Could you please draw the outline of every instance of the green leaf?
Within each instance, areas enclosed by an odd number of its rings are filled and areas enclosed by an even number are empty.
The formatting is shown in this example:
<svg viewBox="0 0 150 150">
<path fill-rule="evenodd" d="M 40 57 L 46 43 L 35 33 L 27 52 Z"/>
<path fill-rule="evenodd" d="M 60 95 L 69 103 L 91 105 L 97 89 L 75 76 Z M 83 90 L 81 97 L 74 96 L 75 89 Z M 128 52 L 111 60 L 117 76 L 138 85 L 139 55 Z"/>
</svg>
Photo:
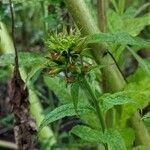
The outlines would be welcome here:
<svg viewBox="0 0 150 150">
<path fill-rule="evenodd" d="M 73 127 L 71 131 L 71 133 L 72 133 L 78 136 L 82 139 L 89 142 L 101 142 L 105 143 L 105 141 L 103 133 L 100 131 L 92 129 L 89 127 L 82 125 L 78 125 L 74 127 Z"/>
<path fill-rule="evenodd" d="M 45 66 L 44 64 L 36 64 L 34 65 L 33 65 L 30 72 L 28 73 L 26 81 L 26 85 L 28 85 L 30 81 L 30 80 L 38 71 L 42 70 Z"/>
<path fill-rule="evenodd" d="M 142 119 L 147 126 L 150 127 L 150 112 L 146 113 L 142 118 Z"/>
<path fill-rule="evenodd" d="M 5 51 L 5 53 L 10 53 L 11 51 L 15 51 L 14 48 L 14 46 L 9 34 L 6 27 L 4 23 L 0 21 L 0 49 L 1 51 Z"/>
<path fill-rule="evenodd" d="M 124 127 L 126 123 L 126 122 L 129 118 L 133 116 L 133 115 L 138 109 L 142 109 L 148 105 L 150 101 L 150 78 L 146 78 L 140 77 L 142 78 L 141 81 L 133 80 L 137 82 L 133 82 L 129 83 L 125 89 L 126 94 L 131 97 L 131 98 L 135 100 L 136 103 L 133 105 L 128 105 L 128 104 L 123 106 L 123 110 L 121 116 L 122 119 L 121 120 L 119 124 L 120 127 Z"/>
<path fill-rule="evenodd" d="M 126 27 L 125 30 L 127 32 L 131 35 L 133 36 L 137 36 L 145 27 L 146 26 L 150 25 L 150 14 L 147 14 L 141 17 L 136 18 L 132 18 L 124 20 L 124 26 Z"/>
<path fill-rule="evenodd" d="M 150 25 L 150 14 L 148 13 L 143 16 L 134 18 L 135 10 L 136 9 L 132 7 L 131 9 L 131 7 L 126 10 L 126 12 L 122 15 L 120 15 L 114 11 L 110 9 L 107 12 L 108 22 L 108 26 L 109 30 L 111 33 L 122 32 L 124 31 L 133 36 L 135 36 L 139 35 L 139 34 L 145 27 Z"/>
<path fill-rule="evenodd" d="M 62 79 L 58 77 L 54 77 L 44 76 L 44 81 L 46 85 L 47 85 L 49 89 L 53 91 L 61 102 L 63 103 L 67 103 L 72 101 L 72 98 L 68 91 L 66 87 L 66 85 L 64 81 L 63 79 L 62 81 Z"/>
<path fill-rule="evenodd" d="M 76 112 L 77 112 L 78 100 L 79 96 L 78 98 L 79 94 L 79 84 L 80 83 L 76 82 L 72 84 L 71 87 L 71 94 L 74 106 Z"/>
<path fill-rule="evenodd" d="M 74 127 L 73 128 L 70 132 L 78 136 L 82 139 L 89 142 L 94 142 L 99 143 L 97 142 L 107 143 L 108 145 L 108 149 L 111 150 L 126 150 L 125 144 L 123 140 L 123 139 L 118 131 L 114 129 L 109 129 L 104 132 L 93 129 L 92 129 L 89 127 L 81 125 L 78 125 Z"/>
<path fill-rule="evenodd" d="M 45 116 L 45 117 L 40 126 L 40 130 L 41 129 L 51 123 L 55 121 L 65 117 L 68 116 L 72 116 L 77 115 L 76 110 L 75 112 L 74 105 L 72 104 L 64 104 L 66 105 L 62 105 L 58 107 L 52 111 L 48 112 Z M 79 115 L 92 111 L 91 109 L 88 109 L 90 108 L 84 105 L 80 105 L 78 108 L 78 113 Z"/>
<path fill-rule="evenodd" d="M 150 118 L 150 112 L 149 112 L 145 114 L 142 118 L 143 119 Z"/>
<path fill-rule="evenodd" d="M 146 61 L 141 58 L 133 49 L 127 46 L 127 48 L 134 57 L 139 63 L 139 64 L 144 71 L 149 75 L 150 75 L 150 68 L 146 62 Z"/>
<path fill-rule="evenodd" d="M 46 63 L 46 59 L 41 54 L 26 52 L 20 52 L 19 55 L 19 65 L 22 67 L 26 67 L 24 66 L 29 67 L 31 67 L 33 65 L 38 64 L 40 65 Z M 0 58 L 0 66 L 4 66 L 13 65 L 14 63 L 14 58 L 15 58 L 14 54 L 3 54 L 5 55 L 1 55 Z"/>
<path fill-rule="evenodd" d="M 109 94 L 110 93 L 105 94 L 99 98 L 101 103 L 103 112 L 106 112 L 114 106 L 117 105 L 121 105 L 130 103 L 134 103 L 133 99 L 128 96 L 123 93 L 125 92 L 117 92 L 119 93 Z"/>
<path fill-rule="evenodd" d="M 140 38 L 134 37 L 133 37 L 126 32 L 117 32 L 115 33 L 101 33 L 95 34 L 88 36 L 87 41 L 88 43 L 92 43 L 105 42 L 116 44 L 127 45 L 132 45 L 142 47 L 150 47 L 150 42 L 144 40 Z"/>
<path fill-rule="evenodd" d="M 126 147 L 123 139 L 118 131 L 114 129 L 109 129 L 107 130 L 106 130 L 104 134 L 105 134 L 105 138 L 108 144 L 108 149 L 111 150 L 126 150 Z"/>
</svg>

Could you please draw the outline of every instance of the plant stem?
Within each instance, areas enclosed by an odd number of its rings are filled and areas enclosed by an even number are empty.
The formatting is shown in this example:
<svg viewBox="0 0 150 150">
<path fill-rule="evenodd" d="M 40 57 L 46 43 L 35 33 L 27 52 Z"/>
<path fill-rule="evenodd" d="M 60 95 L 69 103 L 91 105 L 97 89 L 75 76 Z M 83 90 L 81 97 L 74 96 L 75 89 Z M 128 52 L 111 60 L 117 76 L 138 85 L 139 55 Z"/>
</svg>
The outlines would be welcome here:
<svg viewBox="0 0 150 150">
<path fill-rule="evenodd" d="M 107 54 L 107 49 L 105 44 L 103 42 L 102 44 L 98 43 L 99 44 L 94 44 L 93 43 L 91 52 L 96 62 L 101 65 L 107 66 L 109 67 L 103 67 L 101 71 L 102 71 L 102 76 L 104 91 L 109 92 L 114 92 L 122 90 L 126 85 L 126 83 L 114 60 L 108 52 Z M 100 31 L 96 25 L 96 24 L 91 16 L 87 7 L 84 1 L 82 0 L 64 0 L 68 8 L 68 9 L 77 25 L 80 30 L 81 28 L 81 32 L 84 36 L 96 33 L 100 33 Z M 139 132 L 143 130 L 140 125 L 137 131 L 137 128 L 133 128 L 135 129 L 135 132 Z M 131 120 L 134 122 L 137 118 L 132 117 Z M 146 141 L 150 141 L 150 137 L 148 136 L 144 136 L 148 138 L 147 139 Z M 138 133 L 137 135 L 137 139 L 141 139 L 141 135 L 140 137 Z M 145 125 L 141 122 L 143 125 L 143 126 Z"/>
<path fill-rule="evenodd" d="M 34 118 L 35 118 L 37 127 L 39 127 L 39 126 L 41 122 L 44 118 L 43 111 L 41 104 L 37 96 L 33 90 L 30 90 L 34 88 L 30 87 L 29 90 L 29 96 L 30 106 L 30 110 Z M 0 24 L 0 37 L 1 41 L 0 46 L 1 49 L 0 50 L 3 50 L 3 53 L 7 54 L 12 53 L 14 53 L 14 46 L 12 41 L 5 26 L 1 21 Z M 55 137 L 54 136 L 53 131 L 47 126 L 48 127 L 44 127 L 39 134 L 39 138 L 41 142 L 43 142 L 47 140 L 49 140 L 48 149 L 50 149 L 50 146 L 54 144 L 56 141 Z M 26 80 L 27 76 L 24 69 L 20 69 L 21 75 L 24 81 Z"/>
<path fill-rule="evenodd" d="M 125 9 L 125 0 L 119 0 L 118 8 L 119 10 L 119 14 L 122 15 Z"/>
<path fill-rule="evenodd" d="M 106 18 L 106 12 L 105 7 L 106 9 L 105 4 L 106 0 L 97 0 L 97 4 L 98 16 L 97 14 L 98 18 L 98 24 L 101 31 L 101 32 L 105 32 L 107 27 Z"/>
<path fill-rule="evenodd" d="M 107 67 L 103 67 L 102 72 L 103 83 L 105 88 L 104 87 L 104 91 L 114 92 L 120 90 L 122 90 L 126 84 L 122 75 L 118 69 L 115 62 L 111 56 L 107 52 L 107 47 L 105 43 L 97 43 L 91 45 L 92 49 L 91 48 L 91 53 L 97 63 L 103 66 L 109 66 Z M 100 33 L 100 31 L 90 14 L 90 13 L 84 1 L 82 0 L 64 0 L 71 14 L 79 29 L 81 29 L 81 32 L 83 36 L 89 35 L 97 33 Z"/>
<path fill-rule="evenodd" d="M 136 131 L 136 137 L 138 137 L 135 142 L 137 143 L 135 144 L 142 144 L 147 146 L 147 148 L 150 148 L 150 138 L 149 133 L 148 133 L 146 128 L 143 123 L 143 121 L 142 121 L 140 116 L 139 113 L 135 113 L 133 117 L 132 118 L 131 120 L 130 118 L 130 122 L 132 126 Z"/>
<path fill-rule="evenodd" d="M 12 150 L 12 149 L 17 150 L 17 145 L 14 143 L 1 140 L 0 141 L 0 147 L 7 148 L 7 149 L 11 149 Z"/>
<path fill-rule="evenodd" d="M 43 19 L 43 23 L 44 33 L 46 34 L 47 29 L 47 25 L 45 21 L 44 21 L 46 13 L 45 12 L 45 1 L 41 1 L 40 3 L 41 5 L 42 15 Z"/>
<path fill-rule="evenodd" d="M 88 82 L 86 78 L 84 76 L 83 81 L 84 87 L 86 88 L 88 92 L 92 99 L 94 106 L 96 110 L 97 115 L 100 122 L 101 127 L 103 132 L 105 131 L 106 125 L 104 120 L 103 115 L 100 108 L 97 98 L 94 92 L 91 88 L 91 87 Z"/>
<path fill-rule="evenodd" d="M 136 17 L 143 11 L 150 6 L 150 2 L 143 4 L 136 12 L 134 16 L 135 17 Z"/>
<path fill-rule="evenodd" d="M 99 121 L 100 123 L 101 128 L 103 133 L 105 132 L 106 126 L 104 118 L 101 110 L 100 107 L 98 100 L 94 92 L 88 82 L 85 76 L 83 78 L 83 84 L 85 88 L 88 92 L 92 99 L 93 105 L 94 103 L 94 108 L 96 109 L 96 113 Z M 105 149 L 107 150 L 108 149 L 107 144 L 104 144 Z M 92 102 L 90 101 L 89 101 L 90 103 Z"/>
</svg>

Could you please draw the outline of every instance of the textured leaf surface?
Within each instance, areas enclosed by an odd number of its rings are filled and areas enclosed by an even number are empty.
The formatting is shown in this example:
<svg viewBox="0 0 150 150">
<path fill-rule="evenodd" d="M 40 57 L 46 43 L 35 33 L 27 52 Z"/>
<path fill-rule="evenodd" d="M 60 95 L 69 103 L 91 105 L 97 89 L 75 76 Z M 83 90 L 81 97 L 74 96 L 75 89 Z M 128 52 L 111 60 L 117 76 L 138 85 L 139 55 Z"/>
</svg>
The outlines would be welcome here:
<svg viewBox="0 0 150 150">
<path fill-rule="evenodd" d="M 106 140 L 108 144 L 108 149 L 111 150 L 126 150 L 126 147 L 123 139 L 118 131 L 114 129 L 108 129 L 107 131 L 106 129 L 105 136 Z"/>
<path fill-rule="evenodd" d="M 102 33 L 90 35 L 88 38 L 88 43 L 92 43 L 105 42 L 116 44 L 127 45 L 133 45 L 141 47 L 150 47 L 150 42 L 144 40 L 140 38 L 134 37 L 133 37 L 126 32 L 119 32 L 115 33 Z"/>
<path fill-rule="evenodd" d="M 71 130 L 71 134 L 72 133 L 78 136 L 82 139 L 86 141 L 93 142 L 101 142 L 105 143 L 106 142 L 104 138 L 104 134 L 100 131 L 95 130 L 89 127 L 81 125 L 78 125 L 72 128 L 74 129 Z"/>
<path fill-rule="evenodd" d="M 134 99 L 136 103 L 133 105 L 127 105 L 123 106 L 123 110 L 121 118 L 122 118 L 122 119 L 119 124 L 123 127 L 126 123 L 127 119 L 129 119 L 137 110 L 138 109 L 142 109 L 147 106 L 150 101 L 150 80 L 149 78 L 145 78 L 144 80 L 144 77 L 141 81 L 137 82 L 133 82 L 129 83 L 125 90 L 127 95 L 128 95 Z"/>
<path fill-rule="evenodd" d="M 108 19 L 108 27 L 110 32 L 113 33 L 125 31 L 126 32 L 133 36 L 137 36 L 146 26 L 150 25 L 150 15 L 149 13 L 144 15 L 144 16 L 134 18 L 134 13 L 135 13 L 133 9 L 135 8 L 130 9 L 131 7 L 127 10 L 126 9 L 126 13 L 121 16 L 122 15 L 120 15 L 116 12 L 110 9 L 109 9 L 107 13 Z"/>
<path fill-rule="evenodd" d="M 44 61 L 46 64 L 46 59 L 40 54 L 31 53 L 27 52 L 20 52 L 19 55 L 19 65 L 22 66 L 27 66 L 27 67 L 37 64 L 44 64 Z M 14 56 L 15 58 L 14 54 L 3 54 L 5 55 L 1 55 L 0 58 L 0 66 L 6 66 L 14 64 Z"/>
<path fill-rule="evenodd" d="M 113 106 L 117 105 L 121 105 L 130 103 L 134 103 L 134 100 L 132 99 L 128 96 L 127 96 L 122 92 L 117 92 L 119 93 L 109 94 L 105 94 L 101 97 L 100 98 L 100 102 L 102 99 L 102 104 L 101 102 L 102 106 L 103 112 L 105 112 L 112 108 Z"/>
<path fill-rule="evenodd" d="M 74 105 L 72 104 L 64 104 L 66 105 L 62 105 L 58 107 L 52 111 L 48 112 L 45 116 L 45 117 L 40 126 L 40 129 L 44 127 L 52 122 L 53 122 L 60 119 L 65 117 L 68 116 L 72 116 L 77 115 L 76 110 L 75 112 Z M 82 114 L 92 111 L 92 109 L 91 111 L 88 107 L 84 106 L 81 106 L 81 104 L 78 108 L 78 113 L 79 115 Z"/>
<path fill-rule="evenodd" d="M 145 27 L 146 26 L 150 25 L 150 14 L 147 14 L 141 17 L 128 19 L 124 20 L 124 24 L 126 32 L 130 33 L 130 35 L 135 36 L 137 36 Z"/>
<path fill-rule="evenodd" d="M 74 134 L 78 136 L 82 139 L 86 141 L 92 142 L 96 142 L 96 143 L 98 142 L 107 143 L 109 148 L 109 150 L 126 150 L 125 144 L 123 140 L 123 139 L 118 131 L 113 129 L 109 129 L 104 132 L 104 133 L 100 131 L 92 129 L 89 127 L 81 125 L 78 125 L 76 126 L 70 131 Z"/>
</svg>

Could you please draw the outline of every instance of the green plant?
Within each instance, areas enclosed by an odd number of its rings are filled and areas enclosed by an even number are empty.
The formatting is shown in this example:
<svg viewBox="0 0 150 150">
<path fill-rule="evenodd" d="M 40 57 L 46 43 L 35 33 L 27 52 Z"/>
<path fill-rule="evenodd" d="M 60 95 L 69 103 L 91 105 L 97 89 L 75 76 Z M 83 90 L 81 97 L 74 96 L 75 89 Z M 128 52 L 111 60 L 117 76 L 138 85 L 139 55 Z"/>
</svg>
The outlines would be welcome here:
<svg viewBox="0 0 150 150">
<path fill-rule="evenodd" d="M 129 149 L 149 149 L 150 145 L 149 118 L 149 114 L 146 109 L 149 105 L 150 95 L 150 81 L 149 77 L 150 73 L 149 49 L 150 47 L 148 31 L 149 19 L 150 16 L 147 10 L 149 6 L 149 2 L 136 0 L 132 2 L 129 0 L 124 0 L 120 1 L 114 0 L 109 1 L 97 0 L 98 9 L 96 8 L 95 1 L 83 0 L 45 1 L 41 0 L 37 2 L 35 6 L 33 5 L 35 1 L 28 2 L 19 0 L 15 1 L 16 25 L 20 17 L 24 25 L 22 28 L 24 33 L 28 33 L 23 37 L 16 32 L 16 38 L 24 37 L 26 41 L 16 45 L 25 48 L 36 49 L 35 42 L 39 40 L 42 52 L 19 52 L 18 55 L 20 70 L 26 87 L 28 87 L 31 111 L 37 121 L 38 132 L 38 136 L 41 140 L 41 149 L 58 149 L 62 148 L 69 149 L 81 149 L 87 147 L 93 149 L 124 150 Z M 0 56 L 0 70 L 2 74 L 0 78 L 7 80 L 9 77 L 8 72 L 10 72 L 9 66 L 14 64 L 15 54 L 4 54 Z M 8 49 L 14 50 L 13 45 L 7 33 L 4 33 L 3 24 L 1 24 L 0 35 L 1 39 L 1 49 L 6 53 L 7 49 L 10 53 L 14 53 Z M 130 59 L 136 61 L 138 65 L 136 70 L 132 71 L 132 74 L 126 72 L 126 63 L 130 69 L 134 69 L 135 63 L 129 63 Z M 7 1 L 5 7 L 3 7 L 2 16 L 3 21 L 8 21 L 9 15 L 3 12 L 7 7 Z M 24 16 L 25 14 L 34 20 L 28 22 Z M 143 55 L 138 54 L 142 51 L 146 55 L 147 59 L 143 59 Z M 36 9 L 40 10 L 41 14 L 37 16 Z M 41 103 L 44 103 L 44 113 L 41 108 Z M 139 116 L 143 114 L 138 112 L 143 112 L 144 116 Z M 50 123 L 51 128 L 47 127 Z M 20 31 L 19 27 L 15 28 Z M 42 141 L 45 136 L 46 140 Z M 21 9 L 17 9 L 19 5 Z M 33 28 L 35 32 L 31 32 Z M 40 37 L 44 38 L 44 42 Z"/>
</svg>

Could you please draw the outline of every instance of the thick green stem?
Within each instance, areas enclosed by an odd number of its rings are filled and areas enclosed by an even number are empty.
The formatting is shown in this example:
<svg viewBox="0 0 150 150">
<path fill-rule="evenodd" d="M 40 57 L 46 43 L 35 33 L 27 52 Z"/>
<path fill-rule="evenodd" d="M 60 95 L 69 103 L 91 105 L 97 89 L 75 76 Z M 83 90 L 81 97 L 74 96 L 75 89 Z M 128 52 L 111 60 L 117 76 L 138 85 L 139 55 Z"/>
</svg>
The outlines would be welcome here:
<svg viewBox="0 0 150 150">
<path fill-rule="evenodd" d="M 102 72 L 103 78 L 103 84 L 107 87 L 103 89 L 105 90 L 109 90 L 109 92 L 114 92 L 118 90 L 122 90 L 126 84 L 122 75 L 118 69 L 115 62 L 109 54 L 108 52 L 107 54 L 107 47 L 105 43 L 95 43 L 97 44 L 92 44 L 91 47 L 92 47 L 91 52 L 94 58 L 97 63 L 103 66 L 107 66 L 108 67 L 104 67 Z M 79 29 L 81 29 L 81 32 L 83 35 L 84 36 L 97 33 L 100 33 L 100 31 L 90 14 L 88 9 L 84 1 L 82 0 L 64 0 L 65 4 L 66 3 L 70 13 L 72 14 L 73 18 Z M 112 81 L 111 85 L 110 82 L 110 81 Z M 113 82 L 112 80 L 113 78 Z"/>
<path fill-rule="evenodd" d="M 97 6 L 98 16 L 97 14 L 98 18 L 98 23 L 99 27 L 102 32 L 105 32 L 107 27 L 106 18 L 106 12 L 105 8 L 106 8 L 105 4 L 106 0 L 97 0 Z"/>
<path fill-rule="evenodd" d="M 150 148 L 150 141 L 149 132 L 148 134 L 147 130 L 144 125 L 142 120 L 141 119 L 140 115 L 138 114 L 140 113 L 135 113 L 131 120 L 130 121 L 130 122 L 132 126 L 136 131 L 136 137 L 140 137 L 141 138 L 137 138 L 135 142 L 136 142 L 137 145 L 140 143 L 147 146 L 147 148 Z"/>
<path fill-rule="evenodd" d="M 114 60 L 108 52 L 107 54 L 107 49 L 105 44 L 103 43 L 104 44 L 97 43 L 99 44 L 94 44 L 93 43 L 91 52 L 96 62 L 101 65 L 107 66 L 108 67 L 103 67 L 102 72 L 103 83 L 104 91 L 111 92 L 115 92 L 123 89 L 126 85 L 126 83 Z M 100 33 L 100 30 L 99 30 L 90 14 L 88 9 L 84 1 L 82 0 L 64 0 L 68 8 L 68 9 L 72 16 L 79 29 L 81 29 L 81 32 L 84 36 L 96 33 Z M 141 126 L 140 126 L 137 131 L 137 128 L 134 128 L 136 133 L 137 132 L 141 131 L 145 128 L 144 123 L 141 129 Z M 146 135 L 145 136 L 143 132 L 143 136 L 144 136 L 148 139 L 145 141 L 150 141 L 150 137 Z M 134 123 L 137 118 L 132 117 L 134 118 L 131 119 Z M 137 134 L 137 139 L 141 139 L 142 137 Z M 144 143 L 138 143 L 141 144 L 146 144 Z"/>
<path fill-rule="evenodd" d="M 37 96 L 33 90 L 31 90 L 32 88 L 31 86 L 29 89 L 29 93 L 30 109 L 32 114 L 36 121 L 37 126 L 38 128 L 41 122 L 44 118 L 43 111 L 41 104 Z M 0 24 L 0 37 L 1 41 L 0 46 L 1 49 L 4 54 L 14 53 L 14 47 L 11 39 L 4 24 L 1 21 Z M 49 146 L 54 144 L 55 142 L 55 138 L 52 130 L 48 127 L 44 127 L 39 134 L 39 138 L 41 142 L 43 142 L 47 140 L 51 141 L 50 142 Z M 21 75 L 24 81 L 26 80 L 27 76 L 24 70 L 25 69 L 20 69 Z"/>
</svg>

